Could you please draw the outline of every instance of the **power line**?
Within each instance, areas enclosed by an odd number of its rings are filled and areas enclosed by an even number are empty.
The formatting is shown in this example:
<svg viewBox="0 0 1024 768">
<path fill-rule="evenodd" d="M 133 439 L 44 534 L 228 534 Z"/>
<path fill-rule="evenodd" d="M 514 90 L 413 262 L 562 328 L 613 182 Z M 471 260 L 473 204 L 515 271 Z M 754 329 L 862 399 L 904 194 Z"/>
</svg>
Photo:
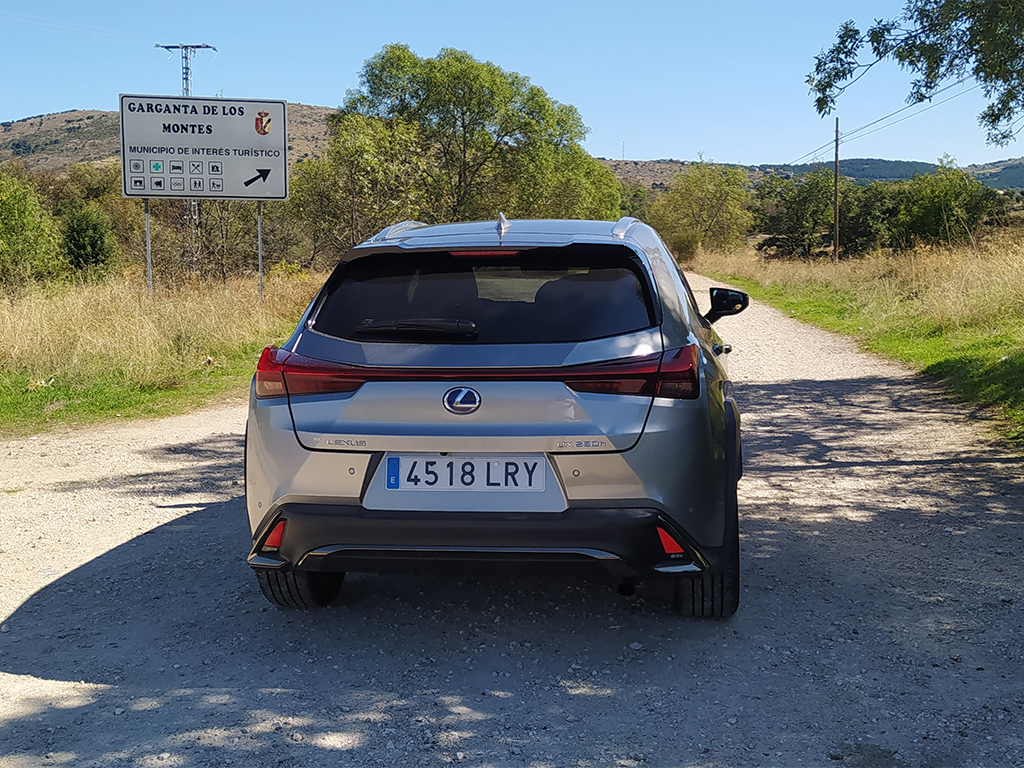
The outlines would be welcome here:
<svg viewBox="0 0 1024 768">
<path fill-rule="evenodd" d="M 92 37 L 99 36 L 120 39 L 130 38 L 145 39 L 142 35 L 127 31 L 110 29 L 49 18 L 38 17 L 26 14 L 4 10 L 0 10 L 0 18 L 13 25 Z"/>
<path fill-rule="evenodd" d="M 805 153 L 795 160 L 785 164 L 787 165 L 795 165 L 805 158 L 809 158 L 817 154 L 829 146 L 833 145 L 833 141 L 829 140 L 819 146 L 815 146 L 809 153 Z"/>
<path fill-rule="evenodd" d="M 849 137 L 854 135 L 889 118 L 908 110 L 918 106 L 923 102 L 915 102 L 915 103 L 907 105 L 884 116 L 863 125 L 846 133 L 845 136 Z M 968 78 L 965 77 L 943 88 L 936 91 L 931 98 L 947 91 L 965 82 Z"/>
<path fill-rule="evenodd" d="M 980 83 L 948 98 L 930 105 L 912 114 L 886 124 L 865 133 L 849 138 L 844 137 L 841 143 L 845 143 L 859 139 L 885 129 L 928 111 L 956 98 L 979 88 Z"/>
<path fill-rule="evenodd" d="M 852 140 L 853 137 L 866 129 L 905 111 L 919 106 L 922 102 L 916 102 L 905 106 L 879 118 L 849 131 L 843 135 L 843 141 Z M 802 155 L 787 165 L 795 165 L 805 158 L 812 156 L 825 149 L 832 146 L 833 140 L 829 141 Z M 933 96 L 938 95 L 965 82 L 969 78 L 963 78 L 936 91 Z M 946 99 L 918 111 L 904 119 L 908 119 L 929 109 L 952 99 Z M 977 85 L 956 95 L 958 96 L 981 86 Z M 902 120 L 890 124 L 894 125 Z"/>
</svg>

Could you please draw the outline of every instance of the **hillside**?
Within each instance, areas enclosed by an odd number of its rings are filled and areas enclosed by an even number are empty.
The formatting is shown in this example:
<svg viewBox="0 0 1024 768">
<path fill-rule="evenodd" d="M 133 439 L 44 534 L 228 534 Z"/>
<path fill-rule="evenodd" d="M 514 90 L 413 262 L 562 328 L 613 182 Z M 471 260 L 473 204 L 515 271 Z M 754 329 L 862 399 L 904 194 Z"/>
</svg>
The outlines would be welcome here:
<svg viewBox="0 0 1024 768">
<path fill-rule="evenodd" d="M 640 186 L 652 189 L 665 189 L 675 174 L 682 172 L 691 164 L 690 162 L 671 159 L 663 159 L 647 161 L 639 160 L 612 160 L 604 158 L 597 158 L 601 163 L 610 169 L 621 182 Z"/>
<path fill-rule="evenodd" d="M 839 162 L 839 171 L 841 175 L 865 184 L 875 181 L 891 181 L 908 179 L 915 175 L 932 173 L 939 167 L 935 164 L 923 162 L 861 158 L 845 159 L 841 158 Z M 779 166 L 780 170 L 785 170 L 795 175 L 802 175 L 821 167 L 823 163 L 810 163 L 791 166 Z M 832 163 L 828 162 L 827 167 L 832 168 Z M 761 166 L 763 170 L 770 166 Z"/>
<path fill-rule="evenodd" d="M 862 184 L 868 184 L 874 181 L 891 181 L 908 179 L 915 175 L 933 172 L 939 167 L 934 163 L 869 158 L 840 159 L 840 174 Z M 692 162 L 672 159 L 660 159 L 650 161 L 598 159 L 623 182 L 657 190 L 665 189 L 675 174 L 684 171 Z M 968 166 L 964 169 L 975 175 L 986 185 L 997 189 L 1024 188 L 1024 158 L 1014 158 L 984 165 Z M 748 172 L 752 182 L 757 182 L 766 172 L 787 176 L 804 174 L 821 167 L 831 168 L 831 163 L 814 164 L 786 165 L 765 164 L 752 166 L 740 166 Z"/>
<path fill-rule="evenodd" d="M 75 110 L 28 118 L 0 124 L 0 162 L 16 158 L 24 162 L 33 170 L 55 170 L 83 162 L 102 164 L 115 161 L 120 153 L 119 117 L 117 112 L 91 110 Z M 326 116 L 335 110 L 325 107 L 290 103 L 288 107 L 289 159 L 292 163 L 321 155 L 327 146 Z"/>
<path fill-rule="evenodd" d="M 27 118 L 17 121 L 0 123 L 0 163 L 12 159 L 22 160 L 31 170 L 57 170 L 81 162 L 101 164 L 115 161 L 121 152 L 117 112 L 93 110 L 73 110 Z M 293 163 L 323 155 L 328 141 L 326 118 L 335 109 L 328 107 L 288 103 L 289 159 Z M 684 171 L 692 162 L 673 159 L 641 160 L 621 160 L 597 158 L 623 182 L 657 190 L 665 190 L 675 174 Z M 859 183 L 866 184 L 876 180 L 898 180 L 933 171 L 938 167 L 931 163 L 894 160 L 853 158 L 840 160 L 840 173 Z M 1013 158 L 965 168 L 988 186 L 995 188 L 1024 188 L 1024 158 Z M 762 164 L 743 167 L 755 183 L 766 173 L 798 175 L 814 170 L 819 164 L 786 165 Z"/>
</svg>

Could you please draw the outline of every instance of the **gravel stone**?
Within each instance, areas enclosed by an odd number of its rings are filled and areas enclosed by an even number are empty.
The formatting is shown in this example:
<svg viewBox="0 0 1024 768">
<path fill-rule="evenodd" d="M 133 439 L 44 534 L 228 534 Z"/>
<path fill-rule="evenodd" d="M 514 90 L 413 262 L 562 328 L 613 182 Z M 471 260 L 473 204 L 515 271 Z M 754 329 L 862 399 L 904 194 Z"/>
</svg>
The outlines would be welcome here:
<svg viewBox="0 0 1024 768">
<path fill-rule="evenodd" d="M 746 312 L 714 326 L 734 349 L 728 358 L 743 416 L 745 475 L 740 485 L 742 582 L 740 612 L 728 622 L 684 621 L 671 614 L 662 585 L 641 583 L 631 599 L 618 596 L 611 580 L 542 575 L 444 576 L 352 575 L 335 606 L 314 614 L 268 609 L 245 562 L 248 546 L 242 480 L 245 403 L 235 401 L 184 416 L 114 423 L 0 442 L 0 489 L 0 518 L 3 522 L 0 657 L 0 768 L 60 763 L 83 768 L 118 766 L 373 766 L 462 764 L 498 768 L 534 766 L 853 766 L 857 768 L 1024 765 L 1024 649 L 1019 640 L 1024 572 L 1022 459 L 996 440 L 982 414 L 949 398 L 933 382 L 755 302 Z M 694 291 L 705 306 L 709 281 L 693 276 Z"/>
</svg>

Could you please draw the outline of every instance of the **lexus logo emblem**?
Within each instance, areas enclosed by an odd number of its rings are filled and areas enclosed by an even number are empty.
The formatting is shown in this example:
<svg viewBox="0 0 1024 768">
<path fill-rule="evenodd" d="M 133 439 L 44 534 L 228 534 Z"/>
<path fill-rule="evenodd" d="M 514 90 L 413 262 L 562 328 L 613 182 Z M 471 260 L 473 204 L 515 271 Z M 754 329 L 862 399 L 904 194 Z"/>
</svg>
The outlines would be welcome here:
<svg viewBox="0 0 1024 768">
<path fill-rule="evenodd" d="M 454 414 L 458 414 L 463 415 L 472 413 L 478 410 L 481 404 L 481 397 L 477 391 L 468 387 L 455 387 L 447 391 L 443 397 L 443 404 L 446 410 Z"/>
</svg>

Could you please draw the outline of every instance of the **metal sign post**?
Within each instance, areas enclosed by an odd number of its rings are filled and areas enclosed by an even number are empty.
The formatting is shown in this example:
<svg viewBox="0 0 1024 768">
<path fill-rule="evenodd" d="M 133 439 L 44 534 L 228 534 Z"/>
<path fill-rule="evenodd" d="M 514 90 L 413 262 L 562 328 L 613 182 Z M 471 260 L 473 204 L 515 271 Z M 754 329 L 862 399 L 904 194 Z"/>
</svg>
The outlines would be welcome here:
<svg viewBox="0 0 1024 768">
<path fill-rule="evenodd" d="M 262 235 L 262 201 L 257 201 L 257 219 L 258 241 L 258 268 L 259 296 L 262 301 L 263 298 L 263 258 Z"/>
<path fill-rule="evenodd" d="M 149 201 L 147 197 L 144 200 L 145 216 L 146 246 L 147 280 L 148 293 L 152 297 L 153 287 L 152 264 L 151 249 L 150 226 Z"/>
</svg>

